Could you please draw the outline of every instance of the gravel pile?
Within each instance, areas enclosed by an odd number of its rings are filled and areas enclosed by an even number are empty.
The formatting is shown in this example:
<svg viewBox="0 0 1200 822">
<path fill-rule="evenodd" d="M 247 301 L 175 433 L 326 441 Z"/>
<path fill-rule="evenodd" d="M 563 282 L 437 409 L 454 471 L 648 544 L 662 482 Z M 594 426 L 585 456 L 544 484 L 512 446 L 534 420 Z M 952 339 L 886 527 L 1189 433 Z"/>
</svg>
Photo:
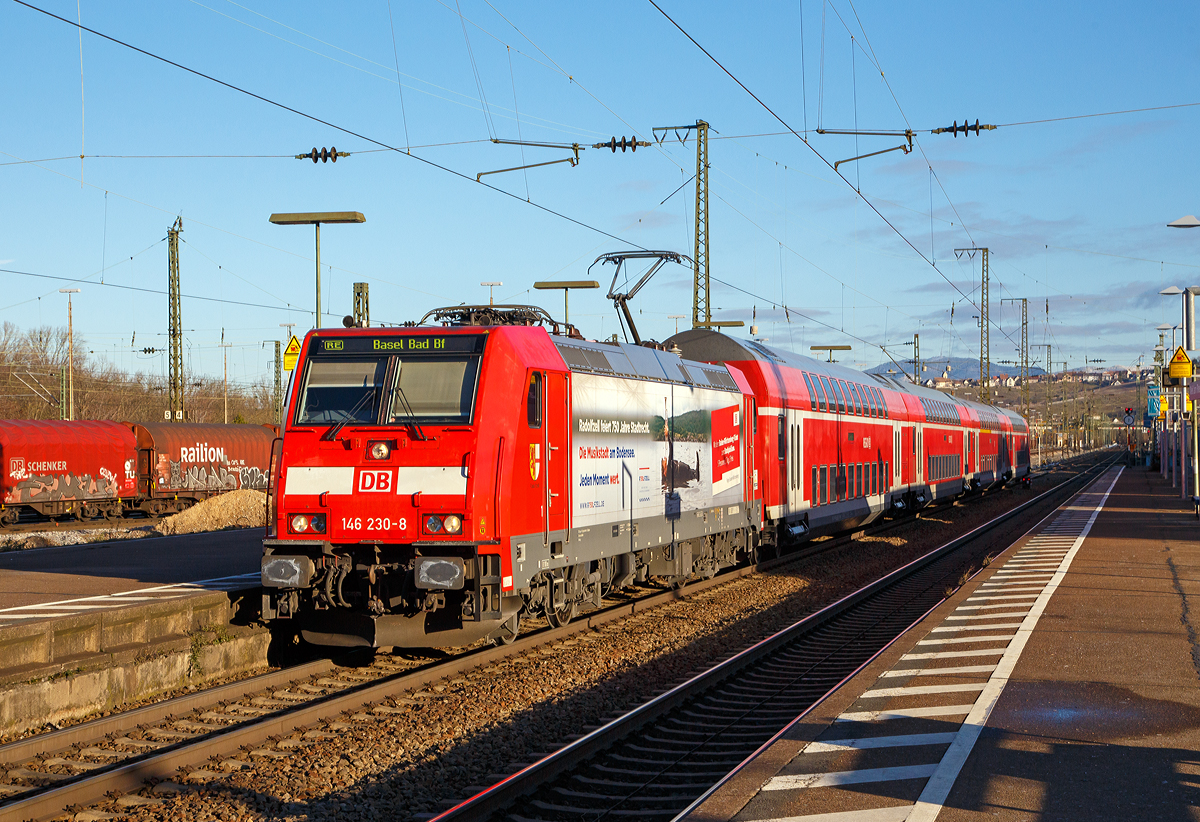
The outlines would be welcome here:
<svg viewBox="0 0 1200 822">
<path fill-rule="evenodd" d="M 118 528 L 107 528 L 80 530 L 51 530 L 0 535 L 0 552 L 16 551 L 54 546 L 76 545 L 114 540 L 133 539 L 144 537 L 151 534 L 151 529 L 143 527 L 138 529 Z"/>
<path fill-rule="evenodd" d="M 244 489 L 212 497 L 160 522 L 154 529 L 162 535 L 173 535 L 212 531 L 230 528 L 264 527 L 266 523 L 266 494 L 260 491 Z"/>
<path fill-rule="evenodd" d="M 772 633 L 1032 496 L 1019 490 L 993 494 L 962 508 L 941 507 L 936 514 L 890 531 L 885 539 L 861 540 L 776 571 L 744 577 L 729 584 L 442 682 L 355 714 L 332 717 L 321 726 L 297 731 L 271 745 L 227 760 L 198 763 L 176 784 L 170 782 L 87 812 L 106 810 L 134 820 L 366 820 L 431 814 L 541 756 L 588 725 L 598 725 L 728 655 Z M 1005 547 L 1015 534 L 995 534 L 997 549 Z M 1048 487 L 1055 478 L 1035 479 L 1035 491 Z"/>
</svg>

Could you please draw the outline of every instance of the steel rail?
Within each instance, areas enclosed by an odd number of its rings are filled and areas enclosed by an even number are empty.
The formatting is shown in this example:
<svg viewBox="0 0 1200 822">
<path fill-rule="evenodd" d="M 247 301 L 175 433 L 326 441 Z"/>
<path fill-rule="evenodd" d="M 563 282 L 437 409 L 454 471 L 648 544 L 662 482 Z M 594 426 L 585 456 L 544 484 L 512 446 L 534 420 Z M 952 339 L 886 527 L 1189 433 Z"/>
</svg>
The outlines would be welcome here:
<svg viewBox="0 0 1200 822">
<path fill-rule="evenodd" d="M 504 808 L 615 745 L 629 735 L 658 720 L 710 688 L 732 677 L 802 635 L 814 631 L 879 593 L 944 558 L 1036 505 L 1049 501 L 1052 495 L 1061 495 L 1069 486 L 1083 481 L 1107 466 L 1112 461 L 1096 464 L 1050 489 L 931 551 L 833 603 L 760 641 L 635 708 L 612 722 L 592 731 L 436 816 L 429 822 L 486 822 Z M 890 640 L 888 644 L 902 635 L 903 631 Z"/>
<path fill-rule="evenodd" d="M 61 814 L 63 807 L 94 804 L 113 792 L 122 793 L 141 788 L 147 780 L 171 778 L 182 767 L 210 757 L 226 755 L 308 726 L 328 716 L 341 714 L 541 646 L 667 604 L 753 574 L 806 560 L 852 543 L 857 535 L 880 533 L 913 521 L 904 516 L 772 559 L 727 569 L 711 579 L 688 582 L 686 586 L 596 610 L 561 627 L 540 629 L 506 646 L 475 649 L 438 663 L 392 674 L 290 707 L 124 759 L 120 764 L 95 769 L 44 788 L 31 787 L 31 791 L 0 802 L 0 816 L 22 819 L 44 819 Z M 59 750 L 213 705 L 299 682 L 346 666 L 323 659 L 230 683 L 0 746 L 0 762 L 19 762 L 41 753 Z M 1075 476 L 1011 510 L 1004 517 L 1017 512 L 1080 478 Z M 831 615 L 847 606 L 845 598 L 808 618 Z M 630 716 L 685 686 L 678 686 L 625 716 Z M 739 659 L 771 637 L 727 660 Z"/>
</svg>

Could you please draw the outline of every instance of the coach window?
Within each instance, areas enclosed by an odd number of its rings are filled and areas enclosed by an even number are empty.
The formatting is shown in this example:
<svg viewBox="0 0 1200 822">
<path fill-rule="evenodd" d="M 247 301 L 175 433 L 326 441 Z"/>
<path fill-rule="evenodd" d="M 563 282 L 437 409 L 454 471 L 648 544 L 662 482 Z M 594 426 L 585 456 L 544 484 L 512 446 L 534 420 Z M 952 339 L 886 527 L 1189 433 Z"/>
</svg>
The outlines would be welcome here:
<svg viewBox="0 0 1200 822">
<path fill-rule="evenodd" d="M 817 466 L 812 466 L 812 475 L 810 489 L 810 494 L 809 498 L 814 505 L 818 504 L 819 471 Z"/>
<path fill-rule="evenodd" d="M 782 461 L 786 459 L 787 449 L 786 417 L 782 414 L 778 416 L 778 459 Z"/>
<path fill-rule="evenodd" d="M 810 411 L 818 411 L 817 396 L 810 375 L 806 372 L 802 372 L 802 375 L 807 388 L 810 399 Z"/>
<path fill-rule="evenodd" d="M 527 423 L 530 428 L 540 428 L 542 424 L 542 376 L 540 372 L 536 372 L 531 375 L 529 383 L 527 397 Z"/>
<path fill-rule="evenodd" d="M 883 395 L 881 390 L 879 390 L 879 397 L 881 405 L 883 409 L 883 414 L 884 418 L 889 418 L 890 416 L 888 407 L 886 401 L 885 395 Z"/>
<path fill-rule="evenodd" d="M 823 411 L 832 412 L 836 411 L 835 404 L 835 399 L 830 382 L 826 377 L 822 376 L 817 378 L 822 388 L 822 396 L 824 404 Z"/>
<path fill-rule="evenodd" d="M 856 404 L 858 407 L 858 413 L 863 416 L 867 416 L 868 411 L 864 395 L 865 390 L 862 386 L 855 384 L 854 386 L 854 393 Z"/>
<path fill-rule="evenodd" d="M 854 407 L 854 413 L 858 415 L 863 415 L 864 413 L 863 406 L 857 385 L 850 382 L 849 387 L 851 390 L 851 397 Z"/>
<path fill-rule="evenodd" d="M 878 409 L 874 392 L 870 386 L 865 388 L 870 409 L 870 416 L 874 418 L 879 416 Z"/>
<path fill-rule="evenodd" d="M 819 406 L 819 411 L 829 411 L 829 402 L 827 398 L 828 388 L 827 382 L 823 383 L 822 378 L 814 375 L 812 379 L 817 391 Z"/>
<path fill-rule="evenodd" d="M 831 382 L 837 399 L 838 411 L 842 413 L 846 413 L 847 404 L 843 390 L 843 386 L 840 381 L 836 379 L 832 379 Z"/>
<path fill-rule="evenodd" d="M 857 496 L 861 497 L 865 495 L 864 481 L 865 469 L 864 471 L 865 465 L 860 463 L 856 465 L 856 486 Z"/>
<path fill-rule="evenodd" d="M 879 493 L 879 466 L 878 462 L 873 462 L 871 465 L 871 492 L 873 496 Z"/>
<path fill-rule="evenodd" d="M 826 504 L 828 500 L 828 466 L 820 466 L 819 487 L 820 492 L 819 503 L 822 505 Z"/>
</svg>

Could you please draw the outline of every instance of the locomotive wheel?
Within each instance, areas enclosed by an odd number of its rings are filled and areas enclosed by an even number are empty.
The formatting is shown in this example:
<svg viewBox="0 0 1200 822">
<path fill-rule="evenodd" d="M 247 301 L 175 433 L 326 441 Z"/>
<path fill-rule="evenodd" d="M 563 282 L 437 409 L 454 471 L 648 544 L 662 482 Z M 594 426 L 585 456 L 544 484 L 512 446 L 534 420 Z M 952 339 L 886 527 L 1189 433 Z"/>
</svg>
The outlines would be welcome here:
<svg viewBox="0 0 1200 822">
<path fill-rule="evenodd" d="M 497 633 L 491 637 L 491 643 L 497 647 L 509 645 L 513 643 L 519 634 L 520 622 L 520 612 L 514 614 L 511 618 L 503 623 Z"/>
<path fill-rule="evenodd" d="M 573 601 L 558 609 L 551 608 L 547 610 L 547 619 L 551 626 L 556 628 L 565 626 L 576 616 L 578 608 L 578 603 Z"/>
</svg>

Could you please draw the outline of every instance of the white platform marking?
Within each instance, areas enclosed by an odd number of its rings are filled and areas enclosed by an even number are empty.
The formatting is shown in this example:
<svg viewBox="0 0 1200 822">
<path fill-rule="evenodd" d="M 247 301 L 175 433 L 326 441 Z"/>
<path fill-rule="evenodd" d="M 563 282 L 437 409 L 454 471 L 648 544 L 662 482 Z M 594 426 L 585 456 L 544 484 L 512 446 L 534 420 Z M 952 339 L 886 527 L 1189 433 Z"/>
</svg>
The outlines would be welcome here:
<svg viewBox="0 0 1200 822">
<path fill-rule="evenodd" d="M 910 804 L 897 806 L 850 811 L 825 813 L 801 816 L 780 817 L 762 820 L 756 822 L 903 822 L 914 807 Z"/>
<path fill-rule="evenodd" d="M 861 698 L 894 697 L 975 691 L 983 690 L 985 683 L 967 683 L 963 684 L 954 684 L 900 687 L 875 689 L 864 692 Z"/>
<path fill-rule="evenodd" d="M 859 723 L 911 718 L 920 718 L 962 715 L 969 714 L 974 705 L 955 705 L 953 706 L 941 706 L 910 708 L 902 708 L 879 711 L 866 711 L 846 712 L 837 717 L 834 721 L 839 723 L 854 722 Z"/>
<path fill-rule="evenodd" d="M 994 654 L 1004 654 L 1004 648 L 996 648 L 994 649 L 960 651 L 947 651 L 923 653 L 911 653 L 905 654 L 899 659 L 902 661 L 909 660 L 932 659 L 958 658 Z"/>
<path fill-rule="evenodd" d="M 927 745 L 949 744 L 955 740 L 956 732 L 947 733 L 901 735 L 856 739 L 843 739 L 811 742 L 802 753 L 820 753 Z"/>
<path fill-rule="evenodd" d="M 963 666 L 939 668 L 893 669 L 880 674 L 880 679 L 884 678 L 908 676 L 923 676 L 957 674 L 955 675 L 969 674 L 991 673 L 997 665 L 980 665 L 978 666 Z"/>
<path fill-rule="evenodd" d="M 784 775 L 773 777 L 762 787 L 763 791 L 829 787 L 844 785 L 926 778 L 935 772 L 937 764 L 930 765 L 917 765 L 813 774 Z"/>
<path fill-rule="evenodd" d="M 951 745 L 907 818 L 908 822 L 933 822 L 940 813 L 941 809 L 1015 667 L 1047 604 L 1061 582 L 1123 471 L 1120 467 L 1098 502 L 1094 503 L 1086 524 L 1063 560 L 1060 567 L 1032 608 L 983 691 L 960 728 L 957 739 Z M 1097 492 L 1085 494 L 1094 498 Z"/>
</svg>

